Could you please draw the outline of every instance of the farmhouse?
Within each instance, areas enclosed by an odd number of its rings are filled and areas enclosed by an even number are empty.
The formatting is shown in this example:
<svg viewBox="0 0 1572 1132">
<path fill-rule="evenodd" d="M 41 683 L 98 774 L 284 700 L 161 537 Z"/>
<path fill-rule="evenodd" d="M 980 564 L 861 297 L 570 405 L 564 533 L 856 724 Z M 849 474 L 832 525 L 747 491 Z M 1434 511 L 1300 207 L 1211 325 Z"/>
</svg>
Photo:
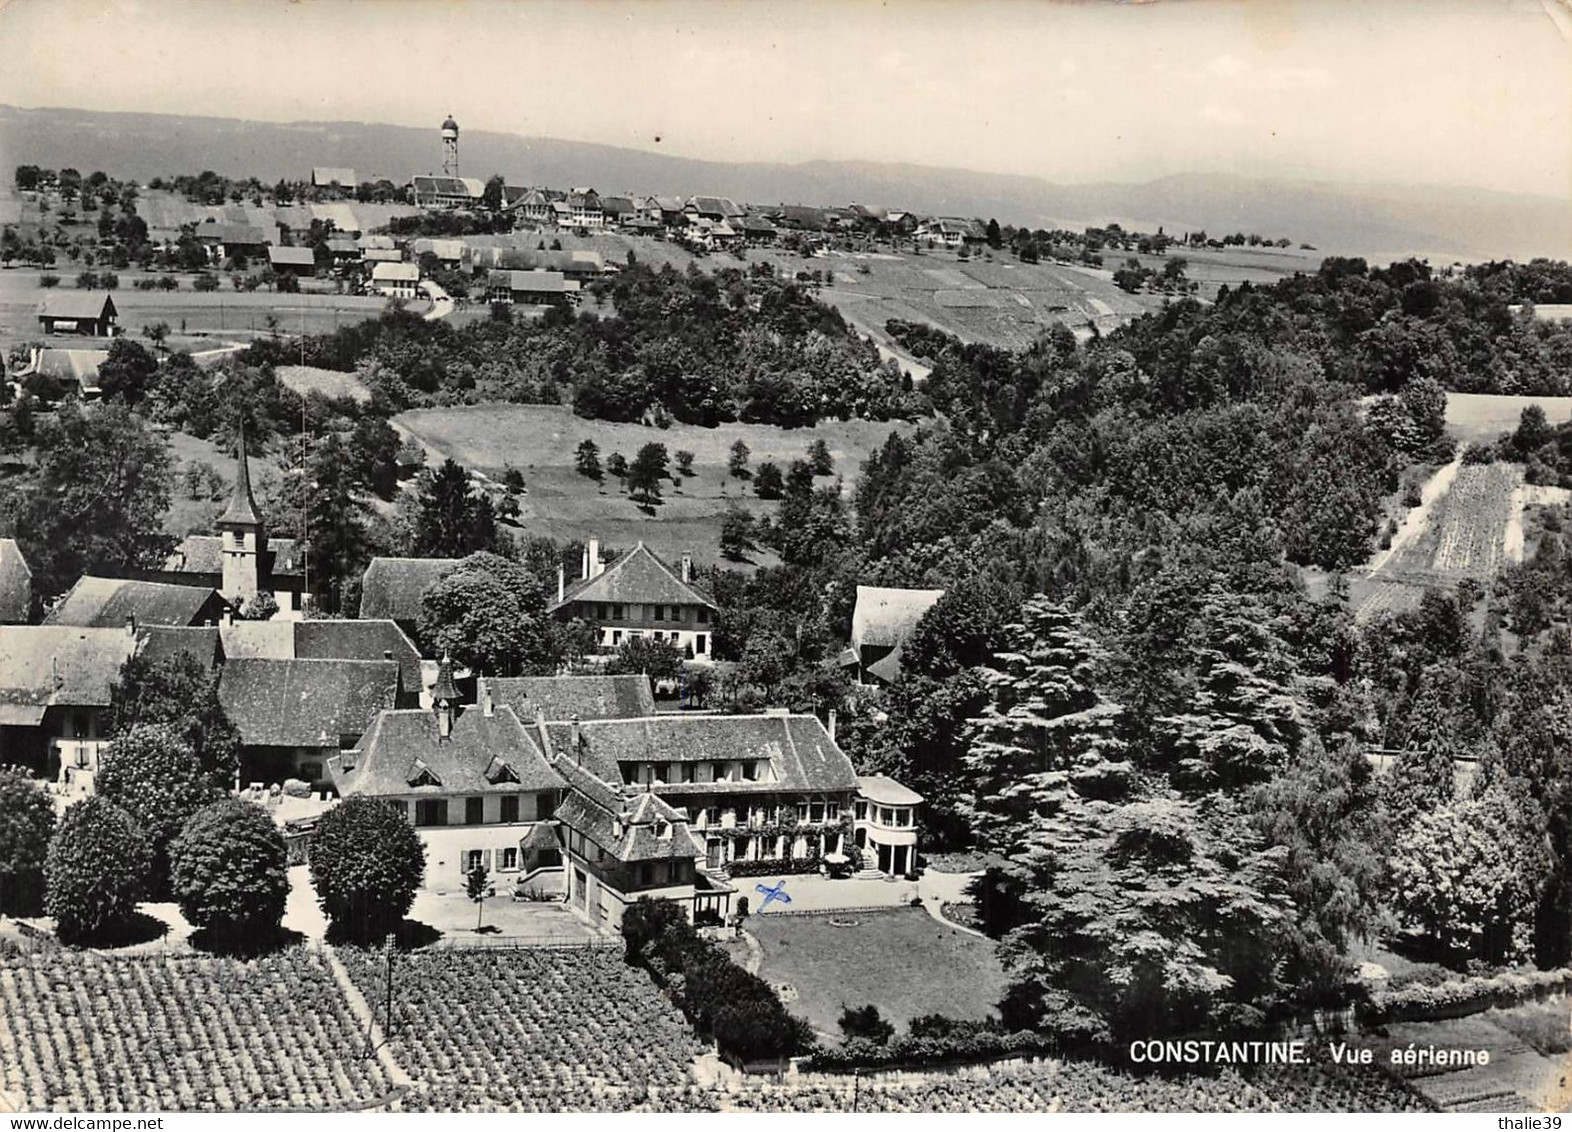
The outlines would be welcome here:
<svg viewBox="0 0 1572 1132">
<path fill-rule="evenodd" d="M 45 377 L 68 392 L 73 386 L 82 400 L 93 400 L 103 395 L 99 381 L 99 368 L 108 357 L 106 350 L 65 349 L 34 347 L 30 349 L 27 363 L 13 375 L 13 380 L 24 384 L 29 377 Z"/>
<path fill-rule="evenodd" d="M 372 289 L 384 295 L 398 298 L 411 299 L 415 297 L 420 277 L 419 269 L 417 265 L 394 262 L 379 262 L 374 267 L 371 278 Z M 368 260 L 373 253 L 368 251 Z"/>
<path fill-rule="evenodd" d="M 560 272 L 493 270 L 487 276 L 487 294 L 489 302 L 537 305 L 565 302 L 578 289 L 578 284 L 568 280 Z"/>
<path fill-rule="evenodd" d="M 106 731 L 103 716 L 111 702 L 110 688 L 118 681 L 121 667 L 138 649 L 137 635 L 132 627 L 93 628 L 53 625 L 0 625 L 0 763 L 23 765 L 68 785 L 90 787 Z"/>
<path fill-rule="evenodd" d="M 325 772 L 326 760 L 358 742 L 379 712 L 396 707 L 400 689 L 400 667 L 394 660 L 284 659 L 227 658 L 219 681 L 219 700 L 242 739 L 241 777 L 244 782 L 279 783 L 290 777 L 306 780 L 319 789 L 330 785 Z"/>
<path fill-rule="evenodd" d="M 362 259 L 362 250 L 358 242 L 354 238 L 346 236 L 331 236 L 326 243 L 332 257 L 332 261 L 335 267 L 341 267 L 351 265 L 358 262 Z"/>
<path fill-rule="evenodd" d="M 32 601 L 32 576 L 30 568 L 17 542 L 10 538 L 0 538 L 0 622 L 11 623 L 26 623 L 30 617 Z"/>
<path fill-rule="evenodd" d="M 668 565 L 641 541 L 608 567 L 600 561 L 600 540 L 591 538 L 584 553 L 580 580 L 568 586 L 563 570 L 559 567 L 557 600 L 547 608 L 562 621 L 578 618 L 598 628 L 600 646 L 614 649 L 630 637 L 641 636 L 673 643 L 695 662 L 708 663 L 711 657 L 712 624 L 717 610 L 711 598 L 693 581 L 691 556 L 684 555 L 678 568 Z"/>
<path fill-rule="evenodd" d="M 220 262 L 226 259 L 246 259 L 259 258 L 265 255 L 270 242 L 263 229 L 249 225 L 211 222 L 196 226 L 195 237 L 205 248 L 211 262 Z"/>
<path fill-rule="evenodd" d="M 487 696 L 473 708 L 460 704 L 449 661 L 442 662 L 430 710 L 387 710 L 379 712 L 358 744 L 327 759 L 327 770 L 340 797 L 373 797 L 402 807 L 428 847 L 427 885 L 459 887 L 477 865 L 521 879 L 560 869 L 558 843 L 552 821 L 562 784 L 510 706 L 494 704 Z"/>
<path fill-rule="evenodd" d="M 528 222 L 539 225 L 550 223 L 554 216 L 551 197 L 544 191 L 538 188 L 517 188 L 509 187 L 504 190 L 505 207 L 511 210 Z"/>
<path fill-rule="evenodd" d="M 309 277 L 315 275 L 316 265 L 313 250 L 308 247 L 291 247 L 271 246 L 267 249 L 269 264 L 276 274 L 287 274 Z"/>
<path fill-rule="evenodd" d="M 354 169 L 345 167 L 313 167 L 311 177 L 311 186 L 320 188 L 337 187 L 353 191 L 358 184 Z"/>
<path fill-rule="evenodd" d="M 41 332 L 45 334 L 75 334 L 94 337 L 110 337 L 117 333 L 118 310 L 108 292 L 54 290 L 45 296 L 37 315 Z"/>
<path fill-rule="evenodd" d="M 564 200 L 568 211 L 568 222 L 572 227 L 598 230 L 605 225 L 605 217 L 599 195 L 591 188 L 572 188 Z"/>
<path fill-rule="evenodd" d="M 945 592 L 939 589 L 923 590 L 866 586 L 858 585 L 852 621 L 851 643 L 854 656 L 849 659 L 855 664 L 859 683 L 893 683 L 900 674 L 900 656 L 905 644 L 921 618 Z"/>
<path fill-rule="evenodd" d="M 434 256 L 443 266 L 456 266 L 463 260 L 466 250 L 465 242 L 460 239 L 438 239 L 422 238 L 411 242 L 410 251 L 412 259 L 418 262 L 427 254 Z"/>
<path fill-rule="evenodd" d="M 183 627 L 213 625 L 232 616 L 233 608 L 216 590 L 143 580 L 82 576 L 45 618 L 45 624 L 99 628 L 148 626 Z"/>
<path fill-rule="evenodd" d="M 411 181 L 409 190 L 412 202 L 419 207 L 429 209 L 453 209 L 474 207 L 479 204 L 484 195 L 484 183 L 478 179 L 443 176 L 414 176 Z"/>
</svg>

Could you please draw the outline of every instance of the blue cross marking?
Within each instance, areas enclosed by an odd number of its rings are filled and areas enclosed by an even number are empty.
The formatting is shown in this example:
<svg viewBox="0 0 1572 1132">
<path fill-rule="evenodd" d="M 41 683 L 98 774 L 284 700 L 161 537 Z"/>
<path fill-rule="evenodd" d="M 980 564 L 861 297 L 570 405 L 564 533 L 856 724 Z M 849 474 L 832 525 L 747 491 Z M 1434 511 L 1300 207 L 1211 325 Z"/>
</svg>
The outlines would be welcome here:
<svg viewBox="0 0 1572 1132">
<path fill-rule="evenodd" d="M 791 904 L 791 898 L 785 891 L 786 882 L 783 878 L 773 887 L 760 883 L 755 886 L 757 892 L 763 895 L 759 909 L 761 913 L 773 900 L 778 900 L 783 904 Z"/>
</svg>

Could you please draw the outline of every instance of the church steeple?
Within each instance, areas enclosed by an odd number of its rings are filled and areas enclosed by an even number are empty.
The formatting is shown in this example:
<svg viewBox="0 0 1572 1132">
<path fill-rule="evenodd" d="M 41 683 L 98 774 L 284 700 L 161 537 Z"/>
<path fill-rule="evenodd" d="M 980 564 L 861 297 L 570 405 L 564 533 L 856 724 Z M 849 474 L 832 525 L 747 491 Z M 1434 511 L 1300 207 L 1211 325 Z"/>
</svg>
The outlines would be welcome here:
<svg viewBox="0 0 1572 1132">
<path fill-rule="evenodd" d="M 262 520 L 254 500 L 250 483 L 243 416 L 239 426 L 239 447 L 235 485 L 229 505 L 216 522 L 222 543 L 222 595 L 237 605 L 251 603 L 260 592 L 271 589 L 270 576 L 266 574 L 263 560 L 268 546 Z"/>
<path fill-rule="evenodd" d="M 228 507 L 217 521 L 221 529 L 226 525 L 261 527 L 262 521 L 255 503 L 250 482 L 243 417 L 239 424 L 239 449 L 234 490 Z"/>
</svg>

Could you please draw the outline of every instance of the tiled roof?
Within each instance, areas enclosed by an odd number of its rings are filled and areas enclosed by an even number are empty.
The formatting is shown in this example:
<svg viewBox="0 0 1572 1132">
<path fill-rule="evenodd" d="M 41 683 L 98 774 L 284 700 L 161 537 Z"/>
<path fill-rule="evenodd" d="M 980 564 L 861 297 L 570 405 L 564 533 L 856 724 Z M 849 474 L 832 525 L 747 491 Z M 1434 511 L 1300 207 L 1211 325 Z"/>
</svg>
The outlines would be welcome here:
<svg viewBox="0 0 1572 1132">
<path fill-rule="evenodd" d="M 856 590 L 856 601 L 853 614 L 851 636 L 852 643 L 859 648 L 866 646 L 895 646 L 903 643 L 911 634 L 920 619 L 943 595 L 943 589 L 911 589 L 865 586 L 859 585 Z"/>
<path fill-rule="evenodd" d="M 0 621 L 13 622 L 24 622 L 28 620 L 31 603 L 31 571 L 19 546 L 13 538 L 0 539 Z"/>
<path fill-rule="evenodd" d="M 472 196 L 477 197 L 483 195 L 484 185 L 480 185 L 478 190 L 472 194 L 470 190 L 470 179 L 466 179 L 442 176 L 416 176 L 411 179 L 412 189 L 421 196 Z"/>
<path fill-rule="evenodd" d="M 359 238 L 358 243 L 363 250 L 396 250 L 396 245 L 392 236 L 386 235 L 367 235 Z"/>
<path fill-rule="evenodd" d="M 395 703 L 400 669 L 394 661 L 231 659 L 225 664 L 219 686 L 220 703 L 248 746 L 336 746 L 343 735 L 361 735 L 378 713 Z"/>
<path fill-rule="evenodd" d="M 220 244 L 243 246 L 259 246 L 267 243 L 266 235 L 261 229 L 250 225 L 222 223 L 205 223 L 196 226 L 195 234 L 198 241 L 209 241 Z"/>
<path fill-rule="evenodd" d="M 92 628 L 52 625 L 0 626 L 0 703 L 15 705 L 41 705 L 106 706 L 110 703 L 110 686 L 117 682 L 122 664 L 134 653 L 137 639 L 123 628 Z"/>
<path fill-rule="evenodd" d="M 402 252 L 396 248 L 390 248 L 368 247 L 363 250 L 362 257 L 363 261 L 376 264 L 387 263 L 401 263 L 403 258 Z"/>
<path fill-rule="evenodd" d="M 449 738 L 441 740 L 434 710 L 386 710 L 376 716 L 353 752 L 345 752 L 328 760 L 328 772 L 342 796 L 428 795 L 438 797 L 492 793 L 514 793 L 560 789 L 561 782 L 512 710 L 502 705 L 490 717 L 477 707 L 457 712 Z"/>
<path fill-rule="evenodd" d="M 399 667 L 403 688 L 409 692 L 418 692 L 421 687 L 421 657 L 414 643 L 394 621 L 385 619 L 344 620 L 340 619 L 310 619 L 287 623 L 293 626 L 295 655 L 302 659 L 339 659 L 382 660 L 388 651 Z"/>
<path fill-rule="evenodd" d="M 117 314 L 116 309 L 108 292 L 51 290 L 44 298 L 38 313 L 42 316 L 66 319 L 94 320 Z"/>
<path fill-rule="evenodd" d="M 353 169 L 341 167 L 314 167 L 312 173 L 312 183 L 317 186 L 325 186 L 335 183 L 347 188 L 354 188 L 358 183 Z"/>
<path fill-rule="evenodd" d="M 391 620 L 305 619 L 300 620 L 236 621 L 221 628 L 225 656 L 230 659 L 319 660 L 384 661 L 384 652 L 391 652 L 393 661 L 398 664 L 403 690 L 417 693 L 421 687 L 421 659 L 413 641 Z"/>
<path fill-rule="evenodd" d="M 375 265 L 372 275 L 373 281 L 382 282 L 392 281 L 397 282 L 417 282 L 420 277 L 418 265 L 392 262 L 382 262 Z"/>
<path fill-rule="evenodd" d="M 421 597 L 426 588 L 441 575 L 454 568 L 461 560 L 450 558 L 411 558 L 373 557 L 363 577 L 360 617 L 371 619 L 389 619 L 406 622 L 418 621 L 421 611 Z"/>
<path fill-rule="evenodd" d="M 417 258 L 428 251 L 444 261 L 457 262 L 462 260 L 466 245 L 462 239 L 440 239 L 422 238 L 414 241 L 409 247 L 413 258 Z"/>
<path fill-rule="evenodd" d="M 533 721 L 538 709 L 547 721 L 588 720 L 644 717 L 655 714 L 654 698 L 647 677 L 636 675 L 586 675 L 512 678 L 483 677 L 483 684 L 497 703 L 511 706 L 522 720 Z"/>
<path fill-rule="evenodd" d="M 551 610 L 576 601 L 612 603 L 695 604 L 714 607 L 712 600 L 695 583 L 682 581 L 680 574 L 640 542 L 593 578 L 578 580 L 566 589 L 563 601 L 554 603 Z"/>
<path fill-rule="evenodd" d="M 742 215 L 744 211 L 737 203 L 729 198 L 710 196 L 694 196 L 688 203 L 700 214 L 723 218 Z"/>
<path fill-rule="evenodd" d="M 357 253 L 361 250 L 359 244 L 354 238 L 346 236 L 334 236 L 327 239 L 327 245 L 330 251 L 336 254 L 343 253 Z"/>
<path fill-rule="evenodd" d="M 207 619 L 216 619 L 227 603 L 214 590 L 182 585 L 83 575 L 47 617 L 46 624 L 103 628 L 123 628 L 130 617 L 138 624 L 182 627 L 196 625 Z"/>
<path fill-rule="evenodd" d="M 856 776 L 850 761 L 814 715 L 703 716 L 670 715 L 630 720 L 603 720 L 580 723 L 583 762 L 600 777 L 621 781 L 621 763 L 768 760 L 774 771 L 774 781 L 660 786 L 662 792 L 723 792 L 737 789 L 787 791 L 842 791 L 856 788 Z M 554 746 L 562 729 L 552 728 Z"/>
<path fill-rule="evenodd" d="M 558 294 L 566 293 L 569 287 L 565 276 L 558 272 L 539 270 L 492 270 L 488 275 L 487 283 L 488 289 L 503 287 L 515 292 Z"/>
<path fill-rule="evenodd" d="M 223 576 L 223 539 L 216 535 L 186 535 L 163 564 L 164 574 L 193 574 L 216 579 Z M 268 535 L 264 574 L 275 579 L 298 579 L 305 571 L 305 557 L 302 546 L 294 539 L 281 539 Z"/>
<path fill-rule="evenodd" d="M 295 658 L 293 624 L 282 620 L 254 621 L 237 621 L 221 627 L 220 632 L 225 655 L 229 659 L 265 659 L 286 660 Z"/>
<path fill-rule="evenodd" d="M 60 380 L 77 382 L 84 394 L 99 392 L 99 368 L 108 357 L 108 350 L 36 348 L 32 351 L 27 367 L 18 377 L 30 373 L 40 373 Z"/>
<path fill-rule="evenodd" d="M 158 662 L 186 653 L 208 668 L 214 667 L 224 656 L 219 627 L 186 627 L 150 626 L 138 629 L 137 638 L 138 644 L 137 655 L 149 661 Z"/>
<path fill-rule="evenodd" d="M 623 863 L 667 859 L 688 859 L 701 857 L 704 851 L 688 829 L 687 816 L 650 791 L 628 794 L 608 784 L 584 767 L 559 758 L 557 769 L 570 788 L 555 814 L 558 820 L 596 843 L 614 859 Z M 664 825 L 664 837 L 657 830 Z"/>
<path fill-rule="evenodd" d="M 292 247 L 270 246 L 268 250 L 270 264 L 294 267 L 313 267 L 315 263 L 313 250 L 308 247 Z"/>
</svg>

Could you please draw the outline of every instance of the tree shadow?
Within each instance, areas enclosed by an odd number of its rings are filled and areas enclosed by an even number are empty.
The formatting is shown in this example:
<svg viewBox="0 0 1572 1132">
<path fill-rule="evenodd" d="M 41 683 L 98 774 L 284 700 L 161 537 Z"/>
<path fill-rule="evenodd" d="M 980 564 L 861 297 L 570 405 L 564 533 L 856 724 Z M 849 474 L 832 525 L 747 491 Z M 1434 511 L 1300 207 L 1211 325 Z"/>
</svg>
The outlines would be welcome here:
<svg viewBox="0 0 1572 1132">
<path fill-rule="evenodd" d="M 168 924 L 142 911 L 137 911 L 124 921 L 93 933 L 62 938 L 61 942 L 71 946 L 98 948 L 122 948 L 152 942 L 166 935 L 170 929 Z"/>
<path fill-rule="evenodd" d="M 254 959 L 301 945 L 306 937 L 300 932 L 278 926 L 270 929 L 254 930 L 240 935 L 215 931 L 211 928 L 202 928 L 192 933 L 189 940 L 193 948 L 212 955 L 242 959 Z"/>
<path fill-rule="evenodd" d="M 350 925 L 334 922 L 329 925 L 324 941 L 333 946 L 382 947 L 388 934 L 384 928 L 365 929 L 358 925 Z M 405 918 L 392 931 L 395 946 L 402 950 L 411 950 L 428 946 L 443 938 L 444 932 L 423 922 Z"/>
</svg>

